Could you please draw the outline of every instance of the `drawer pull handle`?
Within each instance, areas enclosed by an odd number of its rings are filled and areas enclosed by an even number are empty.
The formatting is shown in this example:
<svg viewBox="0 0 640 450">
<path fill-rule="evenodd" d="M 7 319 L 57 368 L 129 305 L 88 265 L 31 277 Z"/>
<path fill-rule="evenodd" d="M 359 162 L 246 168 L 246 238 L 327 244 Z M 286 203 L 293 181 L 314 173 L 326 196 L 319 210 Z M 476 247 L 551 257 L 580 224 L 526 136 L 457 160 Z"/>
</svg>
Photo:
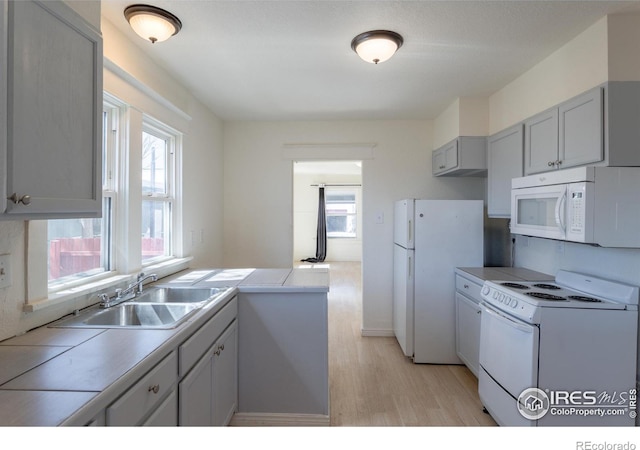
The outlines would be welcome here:
<svg viewBox="0 0 640 450">
<path fill-rule="evenodd" d="M 467 289 L 469 289 L 469 285 L 468 284 L 464 284 L 464 288 Z"/>
<path fill-rule="evenodd" d="M 151 386 L 148 388 L 148 392 L 154 392 L 152 393 L 157 394 L 159 392 L 160 388 L 159 384 L 158 384 Z"/>
<path fill-rule="evenodd" d="M 217 356 L 219 356 L 221 352 L 220 348 L 219 348 L 215 350 L 214 353 Z"/>
<path fill-rule="evenodd" d="M 224 344 L 223 344 L 219 346 L 219 348 L 222 352 L 224 349 Z"/>
</svg>

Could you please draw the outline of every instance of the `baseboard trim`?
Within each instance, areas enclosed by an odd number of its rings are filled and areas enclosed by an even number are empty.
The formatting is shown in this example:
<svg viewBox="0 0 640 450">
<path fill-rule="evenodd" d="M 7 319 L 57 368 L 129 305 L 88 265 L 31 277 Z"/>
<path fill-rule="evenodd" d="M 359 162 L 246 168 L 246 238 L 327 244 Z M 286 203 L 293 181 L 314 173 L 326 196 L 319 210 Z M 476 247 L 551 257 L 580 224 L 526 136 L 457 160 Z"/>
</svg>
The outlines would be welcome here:
<svg viewBox="0 0 640 450">
<path fill-rule="evenodd" d="M 273 426 L 301 426 L 305 427 L 318 426 L 330 426 L 330 417 L 327 415 L 305 414 L 275 413 L 235 413 L 230 422 L 230 426 L 260 427 Z"/>
<path fill-rule="evenodd" d="M 361 336 L 370 337 L 395 337 L 395 334 L 393 330 L 385 329 L 368 329 L 362 328 L 361 331 Z"/>
</svg>

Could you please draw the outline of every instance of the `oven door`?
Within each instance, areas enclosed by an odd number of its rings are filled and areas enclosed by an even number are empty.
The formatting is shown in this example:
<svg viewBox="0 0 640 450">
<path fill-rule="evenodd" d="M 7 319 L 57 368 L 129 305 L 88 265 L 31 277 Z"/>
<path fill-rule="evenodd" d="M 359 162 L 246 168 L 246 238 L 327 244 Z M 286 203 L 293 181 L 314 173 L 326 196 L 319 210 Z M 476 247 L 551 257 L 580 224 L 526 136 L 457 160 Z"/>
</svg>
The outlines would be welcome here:
<svg viewBox="0 0 640 450">
<path fill-rule="evenodd" d="M 480 349 L 479 357 L 480 364 L 487 374 L 515 399 L 527 388 L 537 387 L 538 373 L 539 327 L 526 323 L 499 311 L 482 302 Z"/>
</svg>

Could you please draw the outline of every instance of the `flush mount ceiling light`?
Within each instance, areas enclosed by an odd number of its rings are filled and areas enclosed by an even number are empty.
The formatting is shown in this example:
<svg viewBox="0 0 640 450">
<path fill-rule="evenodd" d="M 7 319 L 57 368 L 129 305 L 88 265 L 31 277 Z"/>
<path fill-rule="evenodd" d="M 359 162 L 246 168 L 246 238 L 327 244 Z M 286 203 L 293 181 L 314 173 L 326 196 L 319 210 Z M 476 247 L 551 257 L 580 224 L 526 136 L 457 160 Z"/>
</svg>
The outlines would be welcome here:
<svg viewBox="0 0 640 450">
<path fill-rule="evenodd" d="M 374 30 L 365 32 L 358 35 L 351 41 L 351 48 L 365 61 L 375 64 L 385 61 L 392 57 L 395 52 L 402 46 L 403 42 L 402 36 L 396 32 L 384 30 Z"/>
<path fill-rule="evenodd" d="M 165 10 L 153 6 L 140 4 L 127 6 L 124 11 L 124 15 L 132 28 L 138 35 L 152 43 L 165 41 L 170 37 L 178 33 L 182 27 L 182 23 L 176 16 Z"/>
</svg>

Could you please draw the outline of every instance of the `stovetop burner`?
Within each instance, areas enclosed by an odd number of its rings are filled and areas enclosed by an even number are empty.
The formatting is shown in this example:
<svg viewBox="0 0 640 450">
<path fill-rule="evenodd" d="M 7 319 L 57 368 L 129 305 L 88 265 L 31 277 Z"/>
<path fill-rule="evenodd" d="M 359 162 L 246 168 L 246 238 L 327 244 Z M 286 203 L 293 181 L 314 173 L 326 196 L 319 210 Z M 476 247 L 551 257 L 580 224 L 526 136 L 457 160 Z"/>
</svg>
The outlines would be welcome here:
<svg viewBox="0 0 640 450">
<path fill-rule="evenodd" d="M 587 302 L 591 302 L 595 303 L 602 302 L 602 300 L 591 297 L 581 296 L 575 295 L 571 295 L 567 298 L 579 301 Z"/>
<path fill-rule="evenodd" d="M 526 295 L 540 299 L 544 300 L 559 301 L 566 301 L 567 299 L 563 297 L 558 296 L 546 293 L 538 292 L 527 292 Z"/>
<path fill-rule="evenodd" d="M 553 290 L 558 290 L 562 289 L 558 286 L 551 284 L 539 283 L 537 284 L 532 285 L 534 286 L 542 289 Z"/>
<path fill-rule="evenodd" d="M 529 289 L 529 287 L 522 284 L 508 282 L 504 282 L 500 285 L 507 287 L 515 289 L 525 290 Z"/>
</svg>

